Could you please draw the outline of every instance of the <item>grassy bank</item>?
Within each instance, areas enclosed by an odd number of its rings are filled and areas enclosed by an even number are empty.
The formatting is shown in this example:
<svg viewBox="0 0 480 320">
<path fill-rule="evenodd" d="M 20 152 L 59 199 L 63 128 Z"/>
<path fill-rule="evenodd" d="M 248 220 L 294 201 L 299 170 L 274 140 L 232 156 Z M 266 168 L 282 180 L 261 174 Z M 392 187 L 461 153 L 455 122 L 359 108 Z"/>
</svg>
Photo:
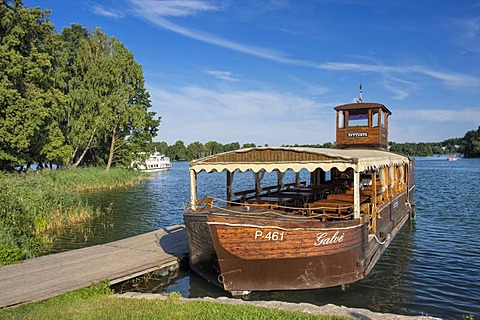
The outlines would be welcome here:
<svg viewBox="0 0 480 320">
<path fill-rule="evenodd" d="M 171 294 L 168 300 L 124 299 L 114 298 L 110 296 L 112 292 L 106 283 L 69 293 L 50 300 L 38 303 L 33 303 L 0 311 L 0 319 L 333 319 L 349 319 L 342 317 L 315 316 L 302 313 L 284 311 L 244 305 L 230 305 L 207 302 L 187 302 L 175 294 Z"/>
<path fill-rule="evenodd" d="M 97 210 L 82 201 L 79 192 L 107 188 L 111 188 L 131 185 L 141 180 L 141 174 L 134 171 L 122 169 L 113 169 L 108 172 L 101 168 L 77 168 L 79 169 L 56 170 L 44 170 L 40 173 L 8 174 L 0 173 L 0 265 L 9 264 L 39 255 L 46 251 L 51 241 L 47 235 L 47 231 L 58 229 L 76 223 L 88 220 L 99 214 Z"/>
</svg>

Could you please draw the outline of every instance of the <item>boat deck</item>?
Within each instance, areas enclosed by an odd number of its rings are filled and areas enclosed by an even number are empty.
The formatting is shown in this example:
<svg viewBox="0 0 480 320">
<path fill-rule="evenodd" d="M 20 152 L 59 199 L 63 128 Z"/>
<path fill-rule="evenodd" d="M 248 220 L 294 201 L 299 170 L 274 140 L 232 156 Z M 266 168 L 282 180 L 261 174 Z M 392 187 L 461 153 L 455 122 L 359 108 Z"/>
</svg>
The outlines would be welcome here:
<svg viewBox="0 0 480 320">
<path fill-rule="evenodd" d="M 322 198 L 318 193 L 313 192 L 289 190 L 280 192 L 263 194 L 229 203 L 229 206 L 224 206 L 225 203 L 214 205 L 214 201 L 218 202 L 223 200 L 207 197 L 197 201 L 198 209 L 197 213 L 235 214 L 250 215 L 261 215 L 265 217 L 306 217 L 319 218 L 323 220 L 349 219 L 354 217 L 352 216 L 353 208 L 353 194 L 332 194 Z M 370 197 L 362 196 L 360 199 L 362 212 L 368 215 Z"/>
</svg>

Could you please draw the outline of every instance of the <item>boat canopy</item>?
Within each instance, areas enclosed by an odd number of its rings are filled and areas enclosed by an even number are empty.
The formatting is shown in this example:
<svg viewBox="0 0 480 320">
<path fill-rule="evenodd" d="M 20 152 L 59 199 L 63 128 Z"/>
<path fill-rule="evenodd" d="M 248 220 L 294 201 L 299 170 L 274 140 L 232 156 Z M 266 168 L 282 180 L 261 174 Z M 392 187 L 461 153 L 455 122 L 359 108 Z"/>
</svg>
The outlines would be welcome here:
<svg viewBox="0 0 480 320">
<path fill-rule="evenodd" d="M 351 168 L 358 172 L 396 165 L 408 164 L 409 158 L 401 155 L 386 151 L 363 149 L 339 149 L 317 148 L 293 147 L 257 147 L 253 148 L 246 148 L 227 152 L 191 161 L 190 166 L 190 170 L 196 173 L 203 171 L 210 172 L 215 171 L 219 172 L 226 171 L 233 172 L 237 170 L 243 172 L 250 170 L 254 172 L 258 172 L 262 170 L 269 172 L 276 170 L 283 172 L 290 169 L 297 173 L 302 169 L 306 169 L 311 172 L 318 168 L 328 171 L 334 167 L 341 171 Z"/>
</svg>

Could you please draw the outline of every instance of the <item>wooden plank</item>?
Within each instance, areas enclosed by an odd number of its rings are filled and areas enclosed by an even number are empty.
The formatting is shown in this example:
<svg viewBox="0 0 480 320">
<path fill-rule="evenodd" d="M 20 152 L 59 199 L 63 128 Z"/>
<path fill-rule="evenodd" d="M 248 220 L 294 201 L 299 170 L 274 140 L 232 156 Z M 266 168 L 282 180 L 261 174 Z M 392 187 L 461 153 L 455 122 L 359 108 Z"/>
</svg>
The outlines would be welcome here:
<svg viewBox="0 0 480 320">
<path fill-rule="evenodd" d="M 152 271 L 177 264 L 179 260 L 188 254 L 188 249 L 184 226 L 176 225 L 137 236 L 109 243 L 31 259 L 19 264 L 0 267 L 0 308 L 16 305 L 28 302 L 43 300 L 105 280 L 115 283 Z"/>
</svg>

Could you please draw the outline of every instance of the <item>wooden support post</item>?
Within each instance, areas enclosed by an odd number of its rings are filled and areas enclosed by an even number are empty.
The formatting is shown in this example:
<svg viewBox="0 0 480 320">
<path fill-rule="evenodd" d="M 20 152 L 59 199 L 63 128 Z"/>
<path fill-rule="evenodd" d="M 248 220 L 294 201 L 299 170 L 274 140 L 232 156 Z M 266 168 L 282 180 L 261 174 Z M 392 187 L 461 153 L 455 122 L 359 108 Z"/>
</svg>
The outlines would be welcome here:
<svg viewBox="0 0 480 320">
<path fill-rule="evenodd" d="M 377 209 L 377 182 L 376 184 L 377 175 L 375 170 L 373 170 L 372 175 L 372 206 L 371 215 L 372 223 L 370 232 L 373 234 L 376 234 L 376 229 Z"/>
<path fill-rule="evenodd" d="M 295 188 L 299 188 L 301 186 L 300 181 L 301 183 L 300 172 L 296 172 L 295 175 Z"/>
<path fill-rule="evenodd" d="M 360 218 L 360 184 L 359 186 L 360 180 L 360 173 L 355 170 L 354 171 L 354 179 L 353 183 L 354 183 L 353 189 L 354 193 L 354 218 L 356 219 Z"/>
<path fill-rule="evenodd" d="M 385 168 L 382 168 L 384 174 L 385 180 L 385 187 L 382 194 L 382 199 L 384 203 L 387 198 L 388 200 L 389 186 L 389 182 L 388 167 L 383 167 Z"/>
<path fill-rule="evenodd" d="M 226 206 L 228 207 L 232 205 L 229 203 L 233 200 L 232 197 L 233 193 L 232 191 L 233 185 L 232 187 L 233 181 L 233 172 L 227 171 L 226 175 L 226 185 L 227 183 L 226 190 L 227 194 L 226 196 L 227 202 Z"/>
<path fill-rule="evenodd" d="M 382 110 L 380 107 L 378 110 L 378 121 L 377 119 L 379 128 L 381 131 L 382 126 L 383 128 L 382 115 Z"/>
<path fill-rule="evenodd" d="M 194 170 L 190 169 L 190 209 L 193 211 L 197 210 L 196 209 L 196 193 L 197 189 L 196 182 L 196 173 Z"/>
</svg>

